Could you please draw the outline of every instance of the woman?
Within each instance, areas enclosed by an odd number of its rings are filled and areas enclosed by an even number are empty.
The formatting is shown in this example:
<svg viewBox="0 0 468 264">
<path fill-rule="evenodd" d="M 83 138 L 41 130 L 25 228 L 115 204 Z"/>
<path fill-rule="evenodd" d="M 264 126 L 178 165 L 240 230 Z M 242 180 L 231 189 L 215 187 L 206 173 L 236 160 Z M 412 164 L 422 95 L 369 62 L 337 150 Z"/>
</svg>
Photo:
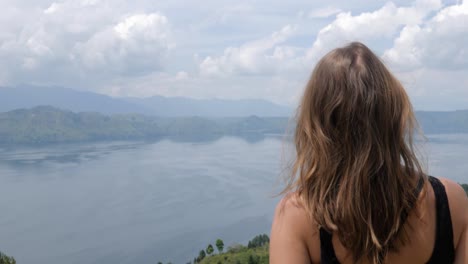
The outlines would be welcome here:
<svg viewBox="0 0 468 264">
<path fill-rule="evenodd" d="M 277 206 L 271 232 L 270 263 L 398 263 L 402 264 L 433 263 L 468 263 L 468 199 L 461 186 L 449 180 L 431 177 L 424 174 L 413 150 L 412 139 L 416 122 L 410 101 L 401 84 L 388 70 L 375 54 L 361 43 L 352 43 L 345 47 L 335 49 L 319 61 L 306 88 L 298 111 L 295 135 L 296 159 L 285 191 L 286 195 Z"/>
</svg>

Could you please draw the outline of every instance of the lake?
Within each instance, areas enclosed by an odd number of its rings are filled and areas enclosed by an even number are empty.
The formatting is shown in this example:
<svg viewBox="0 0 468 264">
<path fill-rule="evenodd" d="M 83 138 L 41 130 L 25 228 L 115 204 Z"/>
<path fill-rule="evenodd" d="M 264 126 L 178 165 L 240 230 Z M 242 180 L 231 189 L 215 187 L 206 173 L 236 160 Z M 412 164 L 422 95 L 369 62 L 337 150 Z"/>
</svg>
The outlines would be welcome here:
<svg viewBox="0 0 468 264">
<path fill-rule="evenodd" d="M 269 232 L 273 210 L 278 199 L 273 196 L 280 188 L 279 175 L 285 164 L 285 145 L 279 137 L 261 137 L 248 140 L 234 137 L 224 137 L 213 141 L 185 142 L 170 140 L 154 142 L 118 142 L 71 144 L 42 147 L 18 147 L 0 148 L 0 250 L 15 257 L 20 264 L 109 263 L 154 263 L 161 262 L 185 263 L 192 260 L 203 247 L 221 237 L 228 246 L 234 243 L 245 243 L 255 235 Z M 429 143 L 424 145 L 430 174 L 449 178 L 459 182 L 468 182 L 468 135 L 428 135 Z"/>
</svg>

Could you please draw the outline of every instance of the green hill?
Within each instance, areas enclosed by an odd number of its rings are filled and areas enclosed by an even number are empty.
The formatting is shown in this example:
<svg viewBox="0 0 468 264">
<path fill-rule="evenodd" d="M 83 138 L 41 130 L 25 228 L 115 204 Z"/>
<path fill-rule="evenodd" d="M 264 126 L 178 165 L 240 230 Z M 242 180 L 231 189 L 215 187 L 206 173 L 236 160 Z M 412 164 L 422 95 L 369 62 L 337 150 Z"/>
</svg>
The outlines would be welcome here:
<svg viewBox="0 0 468 264">
<path fill-rule="evenodd" d="M 221 239 L 217 239 L 216 243 L 208 245 L 205 249 L 201 249 L 198 255 L 194 257 L 193 262 L 191 259 L 186 263 L 195 264 L 260 264 L 269 264 L 269 237 L 265 234 L 258 235 L 248 242 L 247 246 L 236 244 L 229 247 L 225 253 L 224 250 L 224 243 Z M 161 262 L 157 262 L 157 264 L 164 264 Z M 215 250 L 217 250 L 217 255 L 215 251 Z"/>
<path fill-rule="evenodd" d="M 68 111 L 60 110 L 52 107 L 44 106 L 35 108 L 28 110 L 22 109 L 0 114 L 0 143 L 6 144 L 11 143 L 35 144 L 46 143 L 72 142 L 83 141 L 113 139 L 133 139 L 160 136 L 162 132 L 156 123 L 152 120 L 140 115 L 116 115 L 111 117 L 96 113 L 75 113 Z"/>
<path fill-rule="evenodd" d="M 92 112 L 76 113 L 47 106 L 41 106 L 30 109 L 21 109 L 8 112 L 0 113 L 0 144 L 36 144 L 91 141 L 116 140 L 157 139 L 168 137 L 197 140 L 205 138 L 212 139 L 225 135 L 234 135 L 246 133 L 255 133 L 259 134 L 270 133 L 284 133 L 284 124 L 276 118 L 261 118 L 257 117 L 237 118 L 232 118 L 225 120 L 218 120 L 199 117 L 172 117 L 174 118 L 146 116 L 138 114 L 118 114 L 110 116 Z"/>
<path fill-rule="evenodd" d="M 129 140 L 158 139 L 166 137 L 189 141 L 211 140 L 227 135 L 238 136 L 255 141 L 267 134 L 285 134 L 286 130 L 293 131 L 294 123 L 285 117 L 260 117 L 256 116 L 220 118 L 205 118 L 196 116 L 186 117 L 163 117 L 147 116 L 139 114 L 124 114 L 106 115 L 94 112 L 83 112 L 77 113 L 48 106 L 40 106 L 30 109 L 21 109 L 0 113 L 0 145 L 13 144 L 40 144 L 112 140 Z M 468 133 L 468 109 L 463 111 L 441 112 L 416 112 L 417 116 L 425 133 L 431 134 L 444 133 Z"/>
<path fill-rule="evenodd" d="M 216 264 L 220 263 L 225 264 L 242 264 L 246 263 L 251 264 L 269 264 L 269 244 L 264 245 L 264 246 L 256 248 L 248 248 L 244 246 L 237 246 L 228 251 L 228 252 L 208 257 L 199 262 L 201 264 Z"/>
</svg>

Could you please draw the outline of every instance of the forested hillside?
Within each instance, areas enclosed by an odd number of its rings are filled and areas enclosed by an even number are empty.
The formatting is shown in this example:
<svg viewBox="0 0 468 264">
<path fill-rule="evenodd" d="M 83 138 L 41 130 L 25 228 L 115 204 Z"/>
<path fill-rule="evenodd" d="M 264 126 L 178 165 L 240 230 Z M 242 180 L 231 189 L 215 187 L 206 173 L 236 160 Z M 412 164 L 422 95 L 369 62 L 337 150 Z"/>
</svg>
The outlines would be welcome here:
<svg viewBox="0 0 468 264">
<path fill-rule="evenodd" d="M 294 125 L 294 121 L 284 117 L 262 117 L 256 116 L 242 117 L 210 118 L 196 116 L 180 117 L 167 117 L 147 116 L 139 114 L 124 114 L 106 115 L 95 112 L 83 112 L 77 113 L 48 106 L 41 106 L 30 109 L 20 109 L 8 112 L 0 113 L 0 144 L 35 144 L 90 141 L 111 140 L 158 139 L 166 137 L 180 138 L 185 140 L 212 139 L 226 135 L 245 136 L 273 134 L 279 134 L 284 135 L 287 131 L 291 132 Z M 444 112 L 417 112 L 417 116 L 425 134 L 450 133 L 468 133 L 468 110 L 464 111 Z"/>
<path fill-rule="evenodd" d="M 21 109 L 8 112 L 0 113 L 0 144 L 35 144 L 90 141 L 109 140 L 156 139 L 164 137 L 178 137 L 187 139 L 212 138 L 228 135 L 280 133 L 284 133 L 288 118 L 261 118 L 254 116 L 243 118 L 210 119 L 195 116 L 191 117 L 175 117 L 171 118 L 146 116 L 138 114 L 118 114 L 110 116 L 92 112 L 76 113 L 47 106 L 41 106 L 30 109 Z"/>
</svg>

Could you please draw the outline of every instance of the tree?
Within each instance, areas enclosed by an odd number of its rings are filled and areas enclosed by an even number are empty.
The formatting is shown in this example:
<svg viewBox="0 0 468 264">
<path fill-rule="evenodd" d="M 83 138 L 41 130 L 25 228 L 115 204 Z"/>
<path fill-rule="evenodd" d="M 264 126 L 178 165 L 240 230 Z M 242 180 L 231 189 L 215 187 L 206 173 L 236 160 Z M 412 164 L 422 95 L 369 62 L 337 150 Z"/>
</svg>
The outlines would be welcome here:
<svg viewBox="0 0 468 264">
<path fill-rule="evenodd" d="M 0 264 L 16 264 L 16 260 L 12 257 L 10 257 L 6 255 L 1 252 L 0 253 Z"/>
<path fill-rule="evenodd" d="M 206 256 L 206 254 L 204 250 L 201 250 L 199 253 L 199 258 L 197 262 L 201 262 Z"/>
<path fill-rule="evenodd" d="M 248 264 L 258 264 L 258 259 L 253 257 L 252 255 L 249 255 L 248 262 Z"/>
<path fill-rule="evenodd" d="M 223 240 L 219 239 L 217 239 L 216 242 L 216 246 L 218 250 L 219 253 L 222 253 L 224 248 L 224 244 Z"/>
<path fill-rule="evenodd" d="M 263 235 L 259 235 L 254 237 L 252 240 L 248 242 L 248 248 L 255 248 L 263 246 L 269 243 L 269 239 L 268 235 L 264 234 Z"/>
<path fill-rule="evenodd" d="M 246 247 L 240 244 L 235 244 L 228 247 L 228 252 L 231 253 L 238 253 L 245 250 Z"/>
<path fill-rule="evenodd" d="M 209 256 L 210 255 L 214 252 L 214 249 L 212 245 L 210 244 L 209 244 L 206 250 L 206 252 Z"/>
</svg>

